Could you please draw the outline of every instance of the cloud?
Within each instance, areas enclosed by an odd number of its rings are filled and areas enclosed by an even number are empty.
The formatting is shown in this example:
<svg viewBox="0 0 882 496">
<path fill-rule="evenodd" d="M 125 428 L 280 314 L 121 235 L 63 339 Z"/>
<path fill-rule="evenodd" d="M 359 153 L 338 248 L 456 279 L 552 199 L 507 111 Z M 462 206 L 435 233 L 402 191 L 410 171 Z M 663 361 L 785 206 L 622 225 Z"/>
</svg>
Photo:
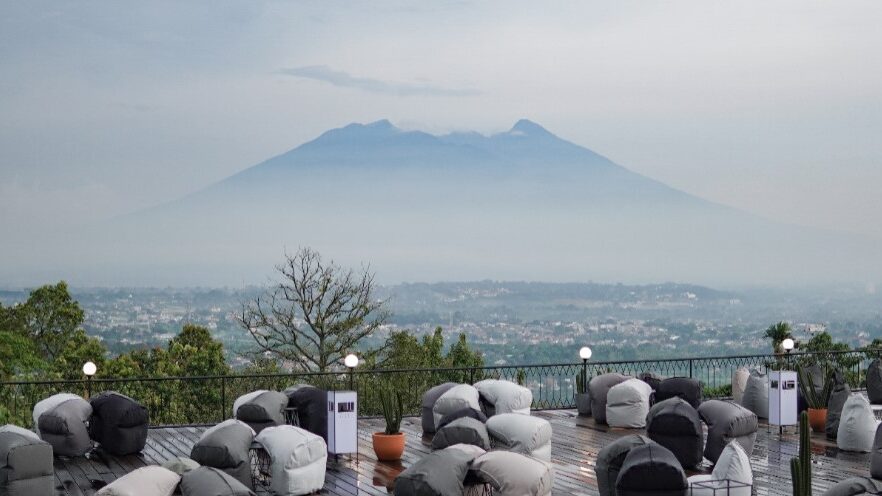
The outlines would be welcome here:
<svg viewBox="0 0 882 496">
<path fill-rule="evenodd" d="M 479 90 L 460 88 L 447 88 L 436 86 L 430 84 L 394 82 L 355 76 L 343 71 L 336 70 L 324 65 L 316 65 L 281 69 L 277 73 L 329 83 L 335 86 L 347 88 L 354 88 L 373 93 L 400 96 L 436 96 L 451 97 L 474 96 L 482 94 Z"/>
</svg>

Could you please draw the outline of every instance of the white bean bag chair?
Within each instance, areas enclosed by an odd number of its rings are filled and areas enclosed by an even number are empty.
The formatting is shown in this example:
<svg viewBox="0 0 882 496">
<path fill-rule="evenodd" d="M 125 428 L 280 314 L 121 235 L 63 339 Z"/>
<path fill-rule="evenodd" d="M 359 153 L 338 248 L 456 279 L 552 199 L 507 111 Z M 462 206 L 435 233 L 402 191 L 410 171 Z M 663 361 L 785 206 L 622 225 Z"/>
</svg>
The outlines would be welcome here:
<svg viewBox="0 0 882 496">
<path fill-rule="evenodd" d="M 629 379 L 629 377 L 616 373 L 607 373 L 593 377 L 589 383 L 589 392 L 592 416 L 594 417 L 596 423 L 603 424 L 607 424 L 606 411 L 609 390 L 616 385 Z"/>
<path fill-rule="evenodd" d="M 468 471 L 478 480 L 488 484 L 492 487 L 494 496 L 543 496 L 551 494 L 553 483 L 553 474 L 551 464 L 517 453 L 502 451 L 491 451 L 474 459 Z"/>
<path fill-rule="evenodd" d="M 735 402 L 739 404 L 742 404 L 743 395 L 746 388 L 750 373 L 748 369 L 744 367 L 741 367 L 733 372 L 732 379 L 732 397 Z"/>
<path fill-rule="evenodd" d="M 206 430 L 191 450 L 190 458 L 201 465 L 220 469 L 237 479 L 248 488 L 252 488 L 250 447 L 255 435 L 253 429 L 244 422 L 234 419 L 229 419 Z"/>
<path fill-rule="evenodd" d="M 82 456 L 91 448 L 91 441 L 87 428 L 87 423 L 92 413 L 92 406 L 84 399 L 78 395 L 67 393 L 59 393 L 39 402 L 34 406 L 33 413 L 34 424 L 40 438 L 52 445 L 54 454 L 65 456 Z"/>
<path fill-rule="evenodd" d="M 472 408 L 476 410 L 481 410 L 478 390 L 471 385 L 463 384 L 459 384 L 449 389 L 440 396 L 435 402 L 433 406 L 433 417 L 436 428 L 438 427 L 442 418 L 446 415 L 455 412 L 464 408 Z"/>
<path fill-rule="evenodd" d="M 422 428 L 425 433 L 432 433 L 436 431 L 436 424 L 433 409 L 436 402 L 440 397 L 450 389 L 456 386 L 456 383 L 444 383 L 431 388 L 422 396 L 421 411 Z"/>
<path fill-rule="evenodd" d="M 760 418 L 768 418 L 769 386 L 767 375 L 757 371 L 752 371 L 749 376 L 747 382 L 742 398 L 741 404 Z"/>
<path fill-rule="evenodd" d="M 233 410 L 233 417 L 250 425 L 258 434 L 263 428 L 286 424 L 284 410 L 288 405 L 289 399 L 287 395 L 278 391 L 258 390 L 241 396 L 234 401 Z"/>
<path fill-rule="evenodd" d="M 258 434 L 255 440 L 261 444 L 271 458 L 271 489 L 274 494 L 295 496 L 308 494 L 320 490 L 324 485 L 327 460 L 327 445 L 321 437 L 303 429 L 287 425 L 267 427 Z"/>
<path fill-rule="evenodd" d="M 860 394 L 852 394 L 846 401 L 843 407 L 837 435 L 837 445 L 840 450 L 858 452 L 871 452 L 876 430 L 879 422 L 875 418 L 873 411 L 867 398 Z"/>
<path fill-rule="evenodd" d="M 5 425 L 0 428 L 0 494 L 7 496 L 47 496 L 55 494 L 55 484 L 53 451 L 50 444 L 42 440 L 32 431 L 13 425 Z"/>
<path fill-rule="evenodd" d="M 137 469 L 117 479 L 97 492 L 95 496 L 169 496 L 173 495 L 181 479 L 181 476 L 169 470 L 159 466 L 145 466 Z"/>
<path fill-rule="evenodd" d="M 477 382 L 473 385 L 478 391 L 481 404 L 487 416 L 504 413 L 519 413 L 529 415 L 532 402 L 532 392 L 527 388 L 510 381 L 502 380 L 488 379 Z"/>
<path fill-rule="evenodd" d="M 495 415 L 489 418 L 486 425 L 493 447 L 527 455 L 546 461 L 551 461 L 551 445 L 552 429 L 550 424 L 547 420 L 532 416 L 510 413 Z"/>
<path fill-rule="evenodd" d="M 728 496 L 751 496 L 753 477 L 749 457 L 739 442 L 731 441 L 723 450 L 711 474 L 700 474 L 687 478 L 692 496 L 715 496 L 719 494 L 728 494 Z M 727 489 L 725 479 L 731 481 L 735 481 L 750 486 Z"/>
<path fill-rule="evenodd" d="M 646 420 L 649 409 L 650 396 L 653 391 L 648 384 L 640 379 L 632 378 L 613 386 L 607 394 L 606 413 L 607 424 L 612 427 L 635 428 L 642 428 L 646 426 Z"/>
</svg>

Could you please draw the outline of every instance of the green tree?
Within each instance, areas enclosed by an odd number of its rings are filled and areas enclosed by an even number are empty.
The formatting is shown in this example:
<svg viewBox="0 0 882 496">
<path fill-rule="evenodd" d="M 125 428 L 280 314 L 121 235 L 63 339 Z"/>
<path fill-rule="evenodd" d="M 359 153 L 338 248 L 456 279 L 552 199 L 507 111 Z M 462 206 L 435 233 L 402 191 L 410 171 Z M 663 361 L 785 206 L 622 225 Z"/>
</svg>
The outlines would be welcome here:
<svg viewBox="0 0 882 496">
<path fill-rule="evenodd" d="M 781 345 L 784 340 L 788 338 L 793 338 L 790 324 L 783 321 L 781 321 L 769 326 L 765 331 L 765 337 L 771 340 L 774 352 L 777 354 L 783 353 L 784 351 Z"/>
<path fill-rule="evenodd" d="M 15 378 L 21 379 L 34 375 L 38 372 L 47 368 L 46 362 L 41 358 L 33 340 L 19 333 L 0 330 L 0 380 L 6 381 Z"/>
<path fill-rule="evenodd" d="M 68 345 L 69 341 L 82 324 L 84 320 L 84 312 L 77 301 L 73 299 L 69 292 L 66 282 L 61 281 L 54 285 L 44 285 L 31 292 L 26 302 L 16 307 L 17 321 L 24 325 L 24 331 L 34 340 L 46 359 L 54 361 Z"/>
</svg>

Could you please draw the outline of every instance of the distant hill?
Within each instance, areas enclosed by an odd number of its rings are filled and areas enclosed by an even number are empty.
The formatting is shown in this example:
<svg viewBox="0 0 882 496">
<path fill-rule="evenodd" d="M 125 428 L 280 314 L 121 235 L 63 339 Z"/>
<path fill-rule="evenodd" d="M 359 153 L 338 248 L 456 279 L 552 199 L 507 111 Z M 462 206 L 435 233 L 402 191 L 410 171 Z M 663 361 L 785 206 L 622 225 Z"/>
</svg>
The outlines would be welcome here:
<svg viewBox="0 0 882 496">
<path fill-rule="evenodd" d="M 368 262 L 385 282 L 492 279 L 559 281 L 687 281 L 705 284 L 799 284 L 832 281 L 872 281 L 882 273 L 874 245 L 838 234 L 776 223 L 684 193 L 652 179 L 633 172 L 588 149 L 559 138 L 536 123 L 522 119 L 507 132 L 486 136 L 476 133 L 458 133 L 436 136 L 417 131 L 403 131 L 385 120 L 329 130 L 317 138 L 172 203 L 118 219 L 87 234 L 88 242 L 70 244 L 83 273 L 100 273 L 99 282 L 126 284 L 229 284 L 261 282 L 285 251 L 308 245 L 346 265 Z"/>
</svg>

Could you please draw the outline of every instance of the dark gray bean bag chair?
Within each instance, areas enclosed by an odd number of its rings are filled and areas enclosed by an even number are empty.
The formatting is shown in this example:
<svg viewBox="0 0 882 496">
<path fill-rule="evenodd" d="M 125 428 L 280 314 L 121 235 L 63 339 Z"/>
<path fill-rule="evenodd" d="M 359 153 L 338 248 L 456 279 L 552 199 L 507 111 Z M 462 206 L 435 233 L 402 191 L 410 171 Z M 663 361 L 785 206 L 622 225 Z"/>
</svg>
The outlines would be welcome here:
<svg viewBox="0 0 882 496">
<path fill-rule="evenodd" d="M 83 456 L 91 447 L 91 441 L 87 428 L 87 423 L 92 411 L 91 405 L 80 396 L 68 393 L 61 393 L 50 397 L 37 403 L 34 408 L 33 415 L 38 436 L 52 445 L 54 455 L 59 456 Z"/>
<path fill-rule="evenodd" d="M 697 408 L 702 400 L 702 388 L 700 382 L 696 379 L 685 377 L 674 377 L 662 380 L 655 390 L 654 398 L 656 402 L 661 402 L 673 397 L 678 397 L 688 402 L 693 408 Z"/>
<path fill-rule="evenodd" d="M 767 375 L 755 370 L 750 373 L 742 398 L 741 405 L 754 413 L 760 418 L 768 418 L 769 400 L 769 385 Z"/>
<path fill-rule="evenodd" d="M 629 377 L 616 373 L 609 373 L 597 376 L 591 379 L 589 383 L 589 393 L 591 400 L 591 411 L 596 423 L 603 424 L 607 424 L 606 409 L 608 391 L 614 386 L 629 379 Z"/>
<path fill-rule="evenodd" d="M 50 444 L 42 440 L 33 432 L 14 425 L 0 426 L 0 494 L 11 496 L 49 496 L 54 494 L 55 483 L 53 461 L 53 450 Z"/>
<path fill-rule="evenodd" d="M 873 478 L 882 480 L 882 424 L 880 424 L 875 433 L 870 458 L 870 474 Z"/>
<path fill-rule="evenodd" d="M 180 483 L 180 489 L 182 496 L 255 496 L 255 493 L 245 486 L 238 480 L 221 470 L 210 467 L 200 467 L 183 473 Z"/>
<path fill-rule="evenodd" d="M 882 360 L 877 358 L 872 361 L 868 368 L 866 376 L 867 392 L 869 401 L 873 404 L 882 404 Z"/>
<path fill-rule="evenodd" d="M 288 398 L 288 407 L 297 408 L 297 414 L 299 426 L 314 434 L 319 435 L 327 442 L 328 415 L 327 417 L 328 401 L 326 391 L 309 385 L 298 385 L 287 388 L 284 393 Z"/>
<path fill-rule="evenodd" d="M 541 496 L 550 495 L 553 483 L 553 474 L 551 464 L 517 453 L 502 451 L 492 451 L 476 458 L 472 463 L 469 472 L 474 475 L 474 479 L 490 485 L 494 496 Z"/>
<path fill-rule="evenodd" d="M 218 468 L 240 481 L 244 485 L 250 489 L 252 488 L 250 449 L 255 434 L 251 427 L 239 420 L 229 419 L 205 431 L 197 442 L 192 448 L 190 458 L 202 466 Z"/>
<path fill-rule="evenodd" d="M 442 394 L 433 405 L 433 416 L 437 430 L 441 420 L 445 416 L 464 408 L 472 408 L 477 410 L 481 410 L 479 391 L 471 385 L 467 384 L 457 384 Z"/>
<path fill-rule="evenodd" d="M 480 421 L 473 418 L 466 417 L 462 417 L 447 424 L 438 429 L 432 440 L 432 449 L 436 450 L 443 449 L 456 444 L 468 444 L 477 446 L 485 450 L 490 450 L 490 444 L 489 435 L 485 424 Z"/>
<path fill-rule="evenodd" d="M 399 496 L 462 496 L 464 489 L 463 483 L 474 457 L 465 451 L 457 449 L 444 449 L 428 454 L 399 474 L 394 483 L 394 495 Z"/>
<path fill-rule="evenodd" d="M 139 453 L 143 450 L 146 444 L 149 422 L 149 415 L 146 408 L 130 397 L 108 390 L 90 398 L 92 410 L 88 428 L 91 438 L 100 444 L 101 448 L 108 453 L 120 456 Z"/>
<path fill-rule="evenodd" d="M 828 409 L 825 427 L 825 434 L 828 439 L 835 440 L 837 436 L 842 410 L 846 401 L 851 394 L 850 387 L 843 377 L 841 372 L 837 371 L 834 375 L 834 385 L 828 403 Z"/>
<path fill-rule="evenodd" d="M 647 417 L 647 434 L 649 438 L 670 450 L 684 468 L 691 468 L 698 466 L 703 461 L 704 436 L 701 421 L 698 413 L 688 402 L 681 398 L 676 396 L 657 403 L 651 408 Z"/>
<path fill-rule="evenodd" d="M 882 490 L 882 481 L 873 479 L 868 477 L 852 477 L 836 483 L 825 492 L 823 496 L 856 496 L 864 494 L 879 494 Z"/>
<path fill-rule="evenodd" d="M 733 402 L 713 399 L 703 402 L 696 411 L 707 426 L 707 440 L 704 451 L 704 457 L 712 462 L 716 463 L 724 449 L 729 442 L 735 440 L 740 444 L 748 456 L 752 453 L 757 434 L 758 418 L 754 413 L 744 407 Z"/>
<path fill-rule="evenodd" d="M 657 390 L 662 380 L 662 377 L 652 372 L 647 371 L 639 374 L 637 378 L 647 383 L 653 390 L 653 391 Z"/>
<path fill-rule="evenodd" d="M 483 423 L 487 422 L 487 416 L 482 412 L 469 407 L 466 407 L 446 415 L 439 421 L 438 426 L 439 429 L 457 419 L 466 417 L 475 419 Z"/>
<path fill-rule="evenodd" d="M 233 407 L 233 414 L 235 418 L 246 423 L 253 428 L 257 434 L 264 428 L 286 424 L 284 410 L 288 405 L 289 399 L 286 394 L 275 391 L 259 390 L 241 396 L 235 400 Z"/>
<path fill-rule="evenodd" d="M 616 496 L 686 496 L 688 489 L 688 483 L 683 469 L 674 455 L 666 448 L 656 443 L 649 444 L 632 448 L 626 456 L 616 482 Z"/>
<path fill-rule="evenodd" d="M 422 428 L 425 433 L 434 433 L 436 429 L 435 421 L 433 411 L 434 404 L 440 397 L 450 389 L 458 384 L 449 382 L 435 386 L 430 389 L 423 395 L 421 407 L 422 419 Z"/>
<path fill-rule="evenodd" d="M 617 478 L 625 458 L 630 450 L 638 446 L 642 446 L 653 442 L 647 436 L 634 434 L 622 437 L 609 444 L 602 448 L 598 454 L 595 466 L 595 472 L 600 496 L 616 496 L 616 491 L 615 487 Z"/>
</svg>

